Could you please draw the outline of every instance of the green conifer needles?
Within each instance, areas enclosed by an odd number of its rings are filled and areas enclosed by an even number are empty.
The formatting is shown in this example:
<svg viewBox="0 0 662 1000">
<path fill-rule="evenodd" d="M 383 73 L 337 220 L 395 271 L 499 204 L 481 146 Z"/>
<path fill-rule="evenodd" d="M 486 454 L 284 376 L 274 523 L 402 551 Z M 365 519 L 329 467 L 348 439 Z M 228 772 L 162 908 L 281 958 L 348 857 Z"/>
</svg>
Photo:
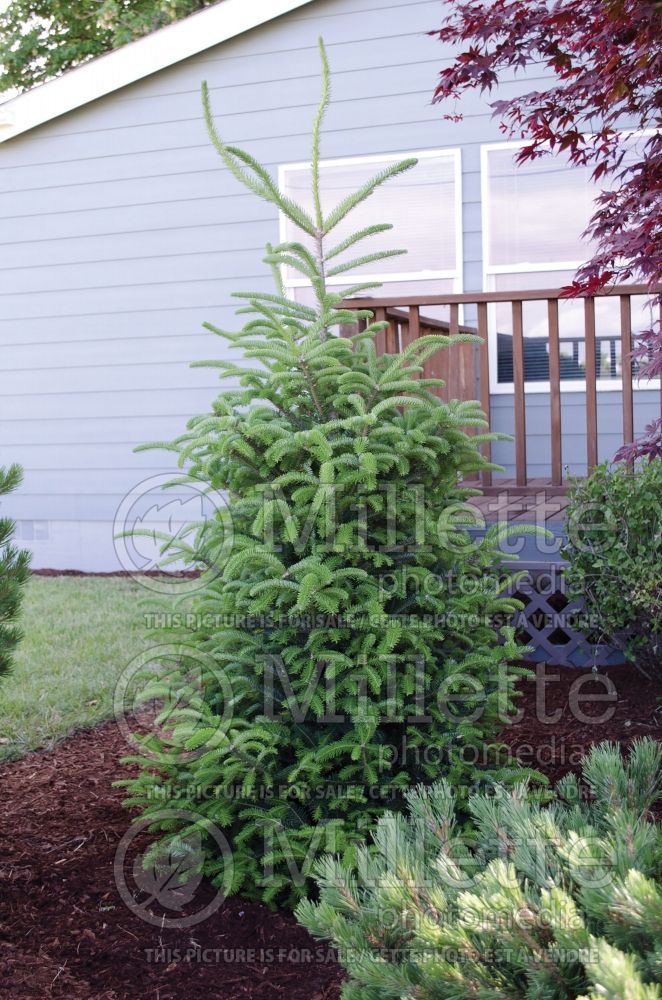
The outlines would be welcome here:
<svg viewBox="0 0 662 1000">
<path fill-rule="evenodd" d="M 228 504 L 195 530 L 193 542 L 169 541 L 167 556 L 191 552 L 205 571 L 192 608 L 199 626 L 186 635 L 176 630 L 183 679 L 192 660 L 207 662 L 202 689 L 183 707 L 174 697 L 163 706 L 166 732 L 143 741 L 150 754 L 138 779 L 128 782 L 131 798 L 155 824 L 165 801 L 194 812 L 224 831 L 233 851 L 233 888 L 271 901 L 299 899 L 315 856 L 330 845 L 349 858 L 373 820 L 415 783 L 430 783 L 444 774 L 452 784 L 481 780 L 494 771 L 491 751 L 483 745 L 510 710 L 520 650 L 507 629 L 499 644 L 491 616 L 514 608 L 504 595 L 497 529 L 475 538 L 462 477 L 487 467 L 478 445 L 491 438 L 477 401 L 443 402 L 434 391 L 440 381 L 424 377 L 424 360 L 450 343 L 473 338 L 424 335 L 400 354 L 377 356 L 373 337 L 382 327 L 368 310 L 347 310 L 342 300 L 375 283 L 339 288 L 326 279 L 393 253 L 389 249 L 365 253 L 358 247 L 389 228 L 384 222 L 335 237 L 334 230 L 375 188 L 414 166 L 408 159 L 384 170 L 334 207 L 325 209 L 324 171 L 320 167 L 320 132 L 329 96 L 328 68 L 322 45 L 323 90 L 313 129 L 311 212 L 282 195 L 267 171 L 251 155 L 224 143 L 215 129 L 206 88 L 202 95 L 211 138 L 225 166 L 255 194 L 274 205 L 296 228 L 298 238 L 266 249 L 276 291 L 240 293 L 247 322 L 237 333 L 207 326 L 242 356 L 237 363 L 223 356 L 209 363 L 231 384 L 214 402 L 211 413 L 191 419 L 187 432 L 174 442 L 183 476 L 227 497 Z M 293 301 L 284 292 L 280 271 L 287 266 L 309 280 L 312 304 Z M 210 852 L 207 872 L 220 883 L 222 861 Z M 369 325 L 350 336 L 339 336 L 340 327 L 356 327 L 360 318 Z"/>
<path fill-rule="evenodd" d="M 314 936 L 331 939 L 351 977 L 343 990 L 343 1000 L 467 1000 L 478 997 L 493 1000 L 627 1000 L 659 1000 L 662 996 L 662 832 L 649 811 L 659 797 L 662 748 L 650 738 L 635 741 L 625 762 L 616 745 L 604 744 L 593 749 L 582 765 L 584 782 L 593 796 L 586 802 L 574 774 L 559 781 L 556 800 L 542 809 L 523 784 L 507 792 L 502 789 L 469 798 L 470 825 L 458 824 L 457 800 L 446 781 L 408 793 L 409 815 L 386 814 L 378 822 L 372 851 L 362 848 L 352 869 L 330 855 L 314 866 L 320 901 L 300 903 L 296 916 Z"/>
<path fill-rule="evenodd" d="M 14 651 L 21 638 L 21 631 L 17 623 L 23 591 L 29 572 L 29 552 L 17 549 L 12 543 L 12 536 L 14 529 L 14 522 L 8 518 L 0 518 L 0 675 L 9 671 Z M 0 468 L 0 497 L 18 488 L 22 478 L 21 468 L 15 464 L 5 468 Z"/>
</svg>

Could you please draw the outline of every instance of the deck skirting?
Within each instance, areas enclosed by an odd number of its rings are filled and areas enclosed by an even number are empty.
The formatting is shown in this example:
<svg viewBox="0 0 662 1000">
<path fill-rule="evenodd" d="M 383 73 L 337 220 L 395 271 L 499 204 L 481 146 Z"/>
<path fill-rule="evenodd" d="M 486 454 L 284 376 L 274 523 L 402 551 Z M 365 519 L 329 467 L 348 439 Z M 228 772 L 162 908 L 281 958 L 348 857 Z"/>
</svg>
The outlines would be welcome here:
<svg viewBox="0 0 662 1000">
<path fill-rule="evenodd" d="M 511 592 L 524 604 L 523 610 L 515 615 L 512 622 L 517 628 L 518 638 L 533 648 L 526 658 L 536 662 L 563 666 L 600 668 L 625 663 L 625 658 L 622 651 L 601 641 L 598 625 L 587 613 L 583 599 L 570 597 L 567 592 L 563 563 L 556 563 L 546 567 L 528 569 L 523 579 L 511 588 Z"/>
</svg>

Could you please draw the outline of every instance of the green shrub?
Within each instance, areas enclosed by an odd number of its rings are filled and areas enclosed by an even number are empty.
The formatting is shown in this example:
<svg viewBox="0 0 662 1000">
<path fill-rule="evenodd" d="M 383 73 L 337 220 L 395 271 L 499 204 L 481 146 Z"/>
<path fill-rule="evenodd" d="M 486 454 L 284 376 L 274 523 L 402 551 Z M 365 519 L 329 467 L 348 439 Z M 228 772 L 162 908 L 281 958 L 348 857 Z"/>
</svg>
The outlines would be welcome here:
<svg viewBox="0 0 662 1000">
<path fill-rule="evenodd" d="M 0 521 L 0 675 L 7 673 L 11 666 L 13 653 L 21 638 L 21 631 L 16 623 L 20 608 L 23 590 L 29 571 L 29 552 L 17 549 L 11 542 L 15 524 L 11 519 L 2 517 Z M 22 473 L 18 465 L 14 464 L 6 468 L 0 468 L 0 497 L 7 494 L 17 488 L 21 481 Z"/>
<path fill-rule="evenodd" d="M 415 165 L 412 159 L 390 166 L 339 206 L 322 208 L 319 192 L 319 129 L 328 98 L 328 76 L 323 48 L 323 95 L 313 135 L 311 214 L 279 193 L 269 175 L 247 153 L 221 143 L 206 107 L 211 137 L 227 168 L 253 191 L 279 208 L 302 232 L 301 240 L 269 248 L 265 260 L 273 267 L 277 292 L 243 294 L 251 318 L 239 333 L 216 331 L 243 354 L 244 365 L 210 362 L 241 385 L 220 395 L 211 414 L 190 420 L 188 433 L 173 443 L 185 480 L 229 495 L 229 506 L 199 527 L 188 549 L 179 538 L 166 541 L 168 553 L 208 567 L 192 606 L 203 628 L 172 637 L 180 643 L 167 684 L 158 681 L 144 693 L 166 698 L 161 718 L 169 732 L 143 740 L 147 752 L 139 779 L 127 782 L 130 798 L 166 834 L 155 850 L 167 848 L 172 831 L 157 819 L 165 804 L 193 811 L 225 831 L 234 854 L 232 888 L 250 896 L 290 903 L 300 897 L 313 859 L 333 845 L 349 857 L 375 819 L 413 783 L 434 781 L 442 772 L 454 783 L 468 784 L 496 771 L 483 768 L 484 745 L 510 710 L 515 681 L 525 670 L 511 665 L 522 653 L 507 628 L 499 641 L 489 616 L 515 607 L 505 597 L 498 542 L 504 531 L 492 527 L 481 541 L 470 540 L 464 476 L 487 466 L 479 450 L 486 422 L 476 401 L 443 403 L 433 390 L 443 383 L 423 377 L 423 361 L 454 340 L 445 336 L 423 336 L 399 355 L 376 356 L 373 336 L 384 328 L 368 312 L 343 309 L 342 300 L 374 284 L 328 289 L 324 278 L 357 267 L 357 244 L 391 227 L 381 224 L 330 240 L 340 222 L 380 184 Z M 316 306 L 299 305 L 286 297 L 279 276 L 284 264 L 310 279 Z M 201 689 L 182 698 L 189 668 L 205 656 Z M 205 870 L 220 886 L 228 876 L 225 862 L 211 855 Z M 359 318 L 369 321 L 365 331 L 338 337 L 340 326 L 357 328 Z M 399 251 L 361 253 L 358 261 L 372 261 Z"/>
<path fill-rule="evenodd" d="M 662 672 L 662 459 L 655 459 L 638 465 L 632 470 L 622 465 L 611 469 L 605 464 L 598 466 L 587 479 L 574 481 L 567 517 L 569 539 L 563 554 L 570 564 L 565 574 L 571 595 L 585 599 L 587 619 L 597 641 L 607 642 L 625 651 L 627 657 L 645 672 Z"/>
<path fill-rule="evenodd" d="M 542 809 L 523 786 L 470 798 L 471 824 L 462 831 L 456 820 L 456 801 L 446 782 L 408 794 L 410 816 L 387 814 L 379 820 L 374 837 L 376 851 L 361 850 L 355 871 L 331 856 L 316 863 L 320 902 L 302 901 L 296 912 L 300 921 L 315 937 L 331 939 L 351 977 L 343 992 L 344 1000 L 458 1000 L 475 997 L 484 1000 L 563 1000 L 580 996 L 596 1000 L 651 1000 L 662 996 L 662 833 L 646 813 L 659 796 L 661 747 L 648 738 L 635 742 L 625 763 L 617 746 L 605 744 L 593 749 L 583 763 L 583 778 L 593 797 L 585 801 L 574 775 L 559 781 L 556 800 Z"/>
</svg>

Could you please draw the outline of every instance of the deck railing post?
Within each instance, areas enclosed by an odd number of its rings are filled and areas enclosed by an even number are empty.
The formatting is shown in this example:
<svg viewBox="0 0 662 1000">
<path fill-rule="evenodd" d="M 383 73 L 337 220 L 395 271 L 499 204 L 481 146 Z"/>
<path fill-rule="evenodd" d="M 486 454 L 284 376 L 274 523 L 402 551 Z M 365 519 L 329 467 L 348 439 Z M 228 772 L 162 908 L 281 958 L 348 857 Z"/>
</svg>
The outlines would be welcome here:
<svg viewBox="0 0 662 1000">
<path fill-rule="evenodd" d="M 447 349 L 448 371 L 448 378 L 447 391 L 449 399 L 457 398 L 461 398 L 462 384 L 462 366 L 461 345 L 453 345 Z M 449 336 L 457 336 L 459 329 L 459 307 L 457 303 L 453 303 L 450 307 L 449 328 Z"/>
<path fill-rule="evenodd" d="M 633 386 L 631 354 L 632 350 L 631 301 L 629 295 L 620 295 L 621 354 L 622 380 L 623 430 L 623 444 L 632 443 L 634 436 Z"/>
<path fill-rule="evenodd" d="M 419 307 L 414 305 L 409 308 L 409 312 L 408 321 L 402 326 L 402 342 L 401 347 L 403 350 L 416 340 L 420 335 L 420 314 Z"/>
<path fill-rule="evenodd" d="M 343 304 L 350 309 L 371 310 L 375 321 L 388 324 L 375 338 L 377 353 L 403 350 L 423 333 L 471 333 L 480 337 L 478 365 L 480 402 L 485 413 L 490 416 L 490 381 L 488 339 L 489 306 L 499 303 L 512 308 L 512 347 L 514 430 L 515 434 L 515 480 L 503 480 L 503 485 L 527 496 L 542 487 L 557 494 L 565 491 L 562 464 L 562 347 L 573 350 L 574 368 L 580 364 L 581 332 L 576 330 L 566 339 L 561 339 L 559 321 L 560 289 L 526 289 L 513 292 L 502 290 L 488 292 L 388 295 L 349 299 Z M 623 443 L 628 444 L 634 440 L 634 386 L 631 359 L 633 340 L 631 305 L 632 296 L 662 296 L 662 286 L 632 285 L 611 286 L 597 294 L 601 297 L 618 298 L 620 303 L 620 334 L 597 333 L 595 297 L 584 297 L 584 323 L 587 466 L 589 471 L 598 461 L 597 392 L 602 370 L 601 344 L 609 344 L 611 379 L 616 378 L 615 350 L 619 340 L 622 360 L 621 372 Z M 547 303 L 548 323 L 551 475 L 545 482 L 529 478 L 526 429 L 526 369 L 529 341 L 524 339 L 523 306 L 525 302 Z M 446 400 L 450 395 L 465 400 L 476 396 L 475 348 L 471 345 L 457 345 L 451 349 L 438 352 L 424 362 L 424 377 L 444 380 L 446 388 L 433 390 Z M 459 322 L 460 307 L 477 305 L 477 326 Z M 495 492 L 501 487 L 490 472 L 482 472 L 481 481 L 486 492 Z M 425 315 L 427 307 L 449 309 L 449 321 Z M 492 456 L 490 444 L 482 444 L 481 451 L 489 461 Z M 662 416 L 662 384 L 660 390 L 660 412 Z M 532 340 L 534 348 L 538 346 L 536 333 Z M 662 322 L 662 297 L 658 302 Z M 341 332 L 348 333 L 357 327 L 348 327 Z M 359 321 L 359 329 L 365 328 L 365 321 Z M 507 335 L 504 329 L 493 333 Z"/>
<path fill-rule="evenodd" d="M 389 324 L 385 332 L 386 336 L 385 343 L 385 353 L 394 354 L 398 352 L 399 348 L 399 339 L 398 334 L 399 324 L 399 320 L 389 315 L 387 310 L 386 318 Z"/>
<path fill-rule="evenodd" d="M 527 486 L 526 412 L 525 399 L 525 378 L 524 355 L 523 326 L 523 305 L 521 300 L 512 300 L 513 346 L 512 350 L 513 358 L 514 408 L 515 432 L 515 446 L 516 486 Z"/>
<path fill-rule="evenodd" d="M 376 333 L 374 340 L 375 348 L 378 355 L 384 354 L 386 349 L 386 330 L 382 329 Z M 386 309 L 383 307 L 377 307 L 374 311 L 374 322 L 384 322 L 386 319 Z"/>
<path fill-rule="evenodd" d="M 595 304 L 594 297 L 587 297 L 584 301 L 585 366 L 586 392 L 587 453 L 587 471 L 589 475 L 598 462 L 597 400 L 596 373 Z"/>
<path fill-rule="evenodd" d="M 490 410 L 490 386 L 487 303 L 481 302 L 477 304 L 477 330 L 482 342 L 478 347 L 479 355 L 479 390 L 481 406 L 489 423 L 491 419 Z M 488 470 L 481 473 L 482 486 L 492 486 L 492 472 Z M 489 441 L 481 445 L 482 455 L 491 462 L 491 445 Z"/>
<path fill-rule="evenodd" d="M 548 316 L 549 362 L 550 395 L 551 453 L 551 482 L 553 486 L 562 486 L 562 423 L 560 381 L 559 311 L 557 299 L 547 299 Z"/>
</svg>

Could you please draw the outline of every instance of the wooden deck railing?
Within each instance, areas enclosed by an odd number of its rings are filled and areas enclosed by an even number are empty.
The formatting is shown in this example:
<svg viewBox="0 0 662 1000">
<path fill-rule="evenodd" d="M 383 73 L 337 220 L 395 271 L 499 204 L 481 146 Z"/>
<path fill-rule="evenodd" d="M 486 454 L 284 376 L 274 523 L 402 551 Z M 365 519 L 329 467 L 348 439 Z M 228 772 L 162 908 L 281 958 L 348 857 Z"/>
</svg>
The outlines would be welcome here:
<svg viewBox="0 0 662 1000">
<path fill-rule="evenodd" d="M 381 353 L 393 353 L 403 349 L 415 339 L 426 332 L 467 333 L 477 334 L 483 341 L 482 345 L 468 344 L 454 346 L 437 354 L 426 363 L 424 376 L 445 379 L 443 394 L 449 398 L 469 399 L 478 397 L 485 412 L 490 416 L 490 365 L 488 343 L 491 305 L 510 305 L 512 321 L 512 368 L 516 487 L 522 493 L 540 491 L 540 483 L 532 484 L 528 473 L 526 423 L 526 343 L 531 341 L 525 335 L 524 302 L 544 302 L 547 310 L 547 345 L 549 377 L 551 477 L 547 484 L 558 492 L 563 489 L 561 393 L 562 385 L 561 343 L 581 343 L 580 337 L 561 338 L 559 319 L 559 300 L 566 301 L 559 289 L 526 291 L 363 298 L 347 299 L 345 306 L 372 310 L 376 319 L 388 322 L 388 327 L 376 337 L 377 350 Z M 604 290 L 597 298 L 619 298 L 620 331 L 617 336 L 596 333 L 595 296 L 568 301 L 583 301 L 583 337 L 585 360 L 586 438 L 586 467 L 588 472 L 598 463 L 598 369 L 596 355 L 601 343 L 608 342 L 610 354 L 610 383 L 614 381 L 616 346 L 621 343 L 622 443 L 632 442 L 634 434 L 633 366 L 625 361 L 631 354 L 633 343 L 631 300 L 633 296 L 657 297 L 662 289 L 640 285 L 623 285 Z M 446 306 L 448 319 L 427 318 L 424 311 Z M 482 487 L 490 492 L 497 487 L 488 471 L 482 474 Z M 460 323 L 460 309 L 475 312 L 475 323 Z M 483 453 L 491 460 L 491 446 L 482 445 Z M 662 386 L 659 405 L 662 413 Z"/>
</svg>

